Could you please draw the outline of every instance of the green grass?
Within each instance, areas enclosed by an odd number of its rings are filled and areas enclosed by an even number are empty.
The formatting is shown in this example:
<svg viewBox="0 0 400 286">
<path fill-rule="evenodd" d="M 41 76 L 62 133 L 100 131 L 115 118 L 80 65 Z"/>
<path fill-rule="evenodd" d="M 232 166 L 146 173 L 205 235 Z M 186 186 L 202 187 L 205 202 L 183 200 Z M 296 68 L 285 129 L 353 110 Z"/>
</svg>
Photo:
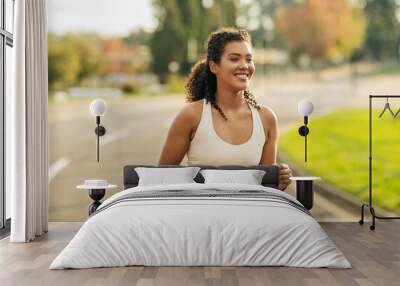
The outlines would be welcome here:
<svg viewBox="0 0 400 286">
<path fill-rule="evenodd" d="M 400 74 L 400 64 L 385 64 L 387 65 L 383 65 L 382 68 L 377 71 L 376 74 L 385 75 L 396 75 Z"/>
<path fill-rule="evenodd" d="M 279 147 L 293 164 L 310 174 L 322 177 L 324 181 L 352 194 L 357 197 L 366 201 L 368 197 L 368 158 L 369 154 L 368 135 L 368 110 L 355 109 L 338 111 L 318 118 L 310 118 L 309 124 L 310 132 L 308 139 L 308 162 L 304 163 L 304 138 L 298 135 L 297 130 L 301 124 L 302 120 L 286 133 L 281 136 Z M 394 119 L 387 113 L 381 118 L 377 118 L 381 110 L 373 110 L 373 200 L 378 206 L 395 212 L 400 213 L 400 118 Z"/>
</svg>

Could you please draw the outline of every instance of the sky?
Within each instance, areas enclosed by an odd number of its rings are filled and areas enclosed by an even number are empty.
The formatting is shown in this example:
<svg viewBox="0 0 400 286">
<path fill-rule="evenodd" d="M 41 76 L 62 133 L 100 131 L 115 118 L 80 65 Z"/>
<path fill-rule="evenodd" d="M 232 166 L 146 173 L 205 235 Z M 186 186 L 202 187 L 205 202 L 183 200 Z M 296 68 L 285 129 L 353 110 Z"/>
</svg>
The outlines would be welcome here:
<svg viewBox="0 0 400 286">
<path fill-rule="evenodd" d="M 126 35 L 131 31 L 141 27 L 147 30 L 153 30 L 156 24 L 151 3 L 151 0 L 48 0 L 47 4 L 48 8 L 48 31 L 60 34 L 77 31 L 82 32 L 95 32 L 104 36 L 122 36 Z"/>
</svg>

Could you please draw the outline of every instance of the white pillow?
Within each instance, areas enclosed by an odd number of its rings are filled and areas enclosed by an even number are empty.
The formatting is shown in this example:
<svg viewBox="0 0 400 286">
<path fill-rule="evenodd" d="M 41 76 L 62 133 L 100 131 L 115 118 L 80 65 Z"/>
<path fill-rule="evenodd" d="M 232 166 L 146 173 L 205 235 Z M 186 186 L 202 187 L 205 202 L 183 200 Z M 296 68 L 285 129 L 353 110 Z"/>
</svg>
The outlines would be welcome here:
<svg viewBox="0 0 400 286">
<path fill-rule="evenodd" d="M 195 183 L 194 179 L 201 168 L 197 167 L 193 167 L 171 168 L 164 168 L 136 167 L 135 170 L 138 174 L 139 178 L 138 186 L 155 185 L 174 184 Z"/>
<path fill-rule="evenodd" d="M 227 183 L 244 184 L 257 185 L 261 185 L 263 177 L 266 172 L 261 170 L 222 170 L 210 169 L 206 169 L 201 171 L 200 172 L 205 179 L 205 183 Z"/>
</svg>

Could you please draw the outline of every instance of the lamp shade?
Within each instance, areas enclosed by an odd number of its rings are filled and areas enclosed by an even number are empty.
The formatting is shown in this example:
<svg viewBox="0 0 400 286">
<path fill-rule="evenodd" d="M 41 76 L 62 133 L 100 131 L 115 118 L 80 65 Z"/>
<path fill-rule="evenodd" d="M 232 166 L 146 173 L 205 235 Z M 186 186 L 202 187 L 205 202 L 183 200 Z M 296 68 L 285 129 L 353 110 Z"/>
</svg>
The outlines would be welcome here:
<svg viewBox="0 0 400 286">
<path fill-rule="evenodd" d="M 313 111 L 314 107 L 312 103 L 308 100 L 301 100 L 298 104 L 298 113 L 303 116 L 309 116 Z"/>
<path fill-rule="evenodd" d="M 107 109 L 107 106 L 105 101 L 101 99 L 95 99 L 97 100 L 93 100 L 90 104 L 90 108 L 89 106 L 90 111 L 93 116 L 102 116 L 106 113 Z"/>
</svg>

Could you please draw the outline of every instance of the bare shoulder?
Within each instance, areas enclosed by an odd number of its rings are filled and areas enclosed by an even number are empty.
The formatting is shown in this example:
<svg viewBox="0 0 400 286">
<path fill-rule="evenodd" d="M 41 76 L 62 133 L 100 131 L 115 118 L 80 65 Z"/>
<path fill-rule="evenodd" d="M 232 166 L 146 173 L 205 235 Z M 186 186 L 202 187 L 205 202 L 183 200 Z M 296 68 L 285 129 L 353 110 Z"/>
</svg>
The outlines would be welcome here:
<svg viewBox="0 0 400 286">
<path fill-rule="evenodd" d="M 269 126 L 276 125 L 278 121 L 277 117 L 275 113 L 270 107 L 263 105 L 261 105 L 260 107 L 259 113 L 263 122 L 264 126 L 266 125 Z"/>
<path fill-rule="evenodd" d="M 201 115 L 201 114 L 203 107 L 203 100 L 199 100 L 197 101 L 188 103 L 183 107 L 181 112 L 185 115 L 188 116 L 193 116 L 195 117 Z"/>
<path fill-rule="evenodd" d="M 187 103 L 182 109 L 180 113 L 181 116 L 187 119 L 195 120 L 196 119 L 201 116 L 202 111 L 203 107 L 203 102 L 202 100 L 198 100 L 198 101 Z"/>
<path fill-rule="evenodd" d="M 197 101 L 185 104 L 179 113 L 176 118 L 177 123 L 188 125 L 195 128 L 201 120 L 201 116 L 203 107 L 203 100 L 199 100 Z"/>
</svg>

